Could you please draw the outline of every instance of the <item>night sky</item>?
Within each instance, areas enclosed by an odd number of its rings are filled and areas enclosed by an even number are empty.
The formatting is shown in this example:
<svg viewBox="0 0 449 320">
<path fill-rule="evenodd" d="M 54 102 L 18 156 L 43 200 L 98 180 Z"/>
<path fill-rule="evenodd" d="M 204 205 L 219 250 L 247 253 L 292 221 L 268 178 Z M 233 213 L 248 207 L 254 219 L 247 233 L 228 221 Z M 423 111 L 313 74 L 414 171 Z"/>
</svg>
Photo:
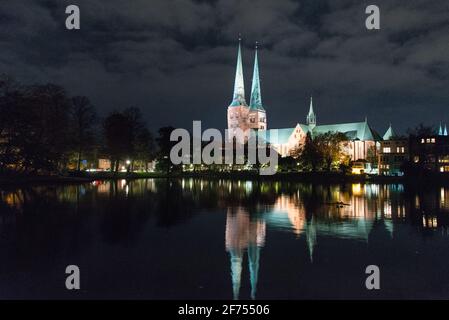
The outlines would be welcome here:
<svg viewBox="0 0 449 320">
<path fill-rule="evenodd" d="M 258 40 L 263 103 L 268 113 L 268 128 L 293 127 L 297 122 L 304 123 L 311 93 L 313 95 L 318 124 L 361 121 L 367 116 L 370 123 L 383 135 L 390 122 L 400 133 L 420 122 L 436 126 L 441 121 L 449 123 L 449 0 L 378 0 L 374 1 L 346 0 L 310 0 L 306 1 L 280 0 L 219 0 L 211 1 L 189 0 L 110 0 L 106 1 L 84 0 L 50 0 L 44 1 L 0 0 L 0 72 L 9 74 L 25 84 L 52 82 L 64 86 L 71 95 L 87 95 L 103 115 L 110 111 L 131 106 L 140 106 L 153 132 L 163 125 L 191 128 L 193 120 L 203 120 L 203 127 L 225 128 L 226 124 L 226 111 L 232 97 L 238 34 L 242 34 L 245 78 L 248 103 L 252 74 L 254 43 Z M 365 7 L 370 4 L 379 5 L 381 12 L 381 31 L 368 31 L 365 27 Z M 81 8 L 81 31 L 65 30 L 65 6 L 75 4 Z"/>
</svg>

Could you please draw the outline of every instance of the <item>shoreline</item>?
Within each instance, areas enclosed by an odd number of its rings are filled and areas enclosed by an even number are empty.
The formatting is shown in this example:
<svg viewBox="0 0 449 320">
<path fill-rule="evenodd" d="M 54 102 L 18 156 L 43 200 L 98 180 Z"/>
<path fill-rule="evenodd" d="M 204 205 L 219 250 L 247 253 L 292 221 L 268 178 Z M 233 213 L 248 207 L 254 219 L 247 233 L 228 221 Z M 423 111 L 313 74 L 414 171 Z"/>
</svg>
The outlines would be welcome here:
<svg viewBox="0 0 449 320">
<path fill-rule="evenodd" d="M 51 184 L 68 184 L 87 183 L 98 180 L 120 180 L 124 179 L 128 180 L 145 179 L 180 179 L 187 178 L 217 180 L 215 179 L 236 180 L 269 181 L 304 182 L 311 183 L 369 183 L 392 184 L 414 184 L 421 183 L 426 184 L 430 183 L 449 184 L 449 178 L 445 176 L 405 177 L 379 176 L 357 175 L 345 175 L 341 173 L 333 173 L 323 172 L 313 173 L 309 172 L 291 173 L 280 173 L 270 176 L 262 176 L 256 173 L 251 173 L 247 172 L 243 173 L 238 172 L 228 173 L 219 172 L 217 173 L 206 172 L 186 173 L 174 173 L 168 176 L 163 173 L 129 173 L 121 172 L 117 173 L 103 172 L 82 172 L 80 173 L 72 173 L 68 175 L 22 176 L 16 175 L 0 176 L 0 186 L 20 185 Z"/>
</svg>

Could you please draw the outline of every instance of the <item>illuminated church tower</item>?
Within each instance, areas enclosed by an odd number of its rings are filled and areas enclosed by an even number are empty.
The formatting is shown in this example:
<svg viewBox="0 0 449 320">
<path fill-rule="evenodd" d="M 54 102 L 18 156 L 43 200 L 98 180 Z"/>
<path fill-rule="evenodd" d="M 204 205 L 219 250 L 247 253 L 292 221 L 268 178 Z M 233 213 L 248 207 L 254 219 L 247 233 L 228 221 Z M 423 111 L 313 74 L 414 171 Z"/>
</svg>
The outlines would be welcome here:
<svg viewBox="0 0 449 320">
<path fill-rule="evenodd" d="M 314 130 L 313 129 L 316 125 L 316 116 L 313 109 L 313 99 L 311 96 L 310 101 L 309 112 L 306 118 L 306 124 L 309 126 L 310 130 Z"/>
<path fill-rule="evenodd" d="M 249 129 L 262 130 L 266 130 L 267 128 L 266 117 L 266 113 L 263 107 L 262 102 L 261 90 L 259 73 L 257 45 L 256 46 L 255 57 L 253 75 L 251 95 L 250 101 L 249 124 Z"/>
<path fill-rule="evenodd" d="M 237 142 L 244 143 L 249 135 L 249 129 L 266 130 L 267 128 L 266 113 L 262 105 L 262 101 L 260 85 L 259 70 L 258 62 L 257 47 L 256 48 L 252 86 L 250 101 L 250 105 L 248 106 L 245 99 L 243 68 L 241 49 L 241 39 L 239 39 L 237 61 L 235 79 L 233 99 L 227 110 L 227 114 L 229 138 L 234 137 L 239 129 L 243 132 L 243 137 Z"/>
</svg>

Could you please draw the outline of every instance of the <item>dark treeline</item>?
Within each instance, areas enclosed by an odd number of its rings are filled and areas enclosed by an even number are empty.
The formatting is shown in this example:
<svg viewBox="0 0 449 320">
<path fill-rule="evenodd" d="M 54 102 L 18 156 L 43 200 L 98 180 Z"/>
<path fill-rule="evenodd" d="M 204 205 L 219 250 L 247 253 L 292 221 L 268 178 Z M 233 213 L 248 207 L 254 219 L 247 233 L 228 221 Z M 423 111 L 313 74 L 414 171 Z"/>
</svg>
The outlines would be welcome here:
<svg viewBox="0 0 449 320">
<path fill-rule="evenodd" d="M 45 174 L 63 173 L 68 170 L 81 170 L 85 159 L 92 163 L 100 158 L 110 159 L 113 170 L 118 170 L 120 161 L 128 161 L 128 169 L 132 170 L 136 166 L 145 169 L 150 161 L 156 156 L 156 152 L 153 137 L 146 125 L 139 109 L 133 107 L 111 113 L 102 119 L 98 115 L 95 108 L 87 97 L 78 96 L 70 97 L 64 88 L 51 84 L 26 86 L 3 74 L 0 78 L 0 173 Z"/>
</svg>

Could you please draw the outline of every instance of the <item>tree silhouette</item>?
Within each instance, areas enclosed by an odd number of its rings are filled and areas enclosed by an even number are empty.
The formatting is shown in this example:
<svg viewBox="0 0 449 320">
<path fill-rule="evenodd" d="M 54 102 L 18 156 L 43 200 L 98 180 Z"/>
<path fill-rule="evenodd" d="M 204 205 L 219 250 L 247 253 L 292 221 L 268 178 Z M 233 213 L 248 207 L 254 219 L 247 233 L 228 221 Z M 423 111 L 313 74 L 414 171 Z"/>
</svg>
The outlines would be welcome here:
<svg viewBox="0 0 449 320">
<path fill-rule="evenodd" d="M 169 127 L 163 127 L 158 130 L 158 138 L 156 139 L 158 144 L 158 154 L 157 152 L 158 165 L 160 169 L 166 172 L 167 176 L 169 176 L 171 171 L 172 164 L 170 158 L 170 152 L 172 148 L 177 142 L 170 141 L 170 137 L 171 133 L 175 130 L 173 127 L 167 126 Z"/>
<path fill-rule="evenodd" d="M 123 113 L 117 112 L 113 112 L 105 119 L 103 124 L 105 143 L 105 149 L 111 160 L 111 170 L 118 173 L 119 167 L 120 160 L 125 160 L 132 152 L 132 141 L 133 139 L 132 126 L 128 118 Z"/>
<path fill-rule="evenodd" d="M 81 160 L 83 153 L 90 151 L 93 149 L 95 138 L 95 126 L 98 120 L 95 108 L 91 104 L 87 97 L 80 96 L 72 97 L 72 106 L 70 115 L 72 124 L 72 138 L 74 150 L 76 150 L 77 158 L 77 166 L 76 164 L 77 171 L 80 171 Z"/>
</svg>

